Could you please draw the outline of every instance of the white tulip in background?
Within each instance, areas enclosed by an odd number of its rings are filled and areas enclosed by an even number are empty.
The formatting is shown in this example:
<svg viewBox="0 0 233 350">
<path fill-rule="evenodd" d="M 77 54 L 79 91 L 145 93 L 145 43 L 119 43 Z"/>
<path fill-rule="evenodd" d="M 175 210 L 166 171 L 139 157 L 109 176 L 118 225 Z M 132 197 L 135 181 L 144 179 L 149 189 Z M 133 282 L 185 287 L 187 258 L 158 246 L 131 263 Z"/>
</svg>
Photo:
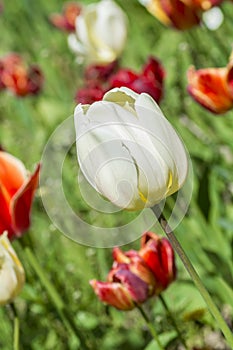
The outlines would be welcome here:
<svg viewBox="0 0 233 350">
<path fill-rule="evenodd" d="M 179 137 L 171 125 L 164 116 L 155 101 L 147 93 L 138 94 L 127 88 L 122 87 L 111 90 L 105 94 L 103 100 L 96 102 L 91 105 L 78 105 L 75 110 L 76 144 L 79 164 L 84 175 L 90 184 L 102 195 L 119 207 L 130 210 L 137 210 L 155 205 L 165 198 L 178 190 L 184 184 L 188 171 L 188 161 L 185 149 Z"/>
<path fill-rule="evenodd" d="M 7 237 L 7 233 L 3 233 L 0 237 L 0 305 L 4 305 L 12 301 L 20 292 L 24 284 L 25 280 L 25 275 L 24 270 L 13 248 L 12 247 L 10 242 Z"/>
<path fill-rule="evenodd" d="M 71 49 L 77 56 L 78 61 L 85 57 L 89 62 L 96 63 L 106 63 L 114 61 L 115 59 L 119 57 L 123 50 L 127 39 L 127 19 L 125 14 L 115 2 L 111 0 L 103 0 L 98 3 L 93 4 L 83 7 L 82 13 L 76 18 L 76 34 L 70 34 L 68 38 L 68 44 Z"/>
</svg>

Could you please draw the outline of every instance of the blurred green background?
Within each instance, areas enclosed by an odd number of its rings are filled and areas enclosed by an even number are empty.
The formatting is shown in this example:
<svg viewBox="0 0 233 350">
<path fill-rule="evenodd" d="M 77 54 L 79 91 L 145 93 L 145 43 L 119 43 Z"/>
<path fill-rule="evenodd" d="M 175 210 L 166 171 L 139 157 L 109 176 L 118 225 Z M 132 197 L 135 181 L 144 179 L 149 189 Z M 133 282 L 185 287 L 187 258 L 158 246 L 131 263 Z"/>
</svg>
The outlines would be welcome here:
<svg viewBox="0 0 233 350">
<path fill-rule="evenodd" d="M 193 64 L 198 68 L 226 66 L 231 50 L 233 33 L 232 18 L 233 5 L 226 1 L 222 6 L 225 17 L 224 24 L 214 33 L 201 26 L 185 32 L 180 32 L 164 27 L 135 0 L 118 0 L 119 5 L 127 12 L 129 20 L 129 35 L 127 44 L 121 59 L 122 66 L 138 70 L 151 53 L 160 59 L 166 71 L 164 98 L 161 104 L 163 112 L 182 137 L 192 160 L 194 175 L 192 200 L 187 214 L 176 230 L 176 234 L 228 323 L 232 326 L 233 314 L 233 268 L 232 263 L 233 229 L 233 171 L 233 112 L 217 117 L 201 108 L 187 95 L 186 69 Z M 60 123 L 73 113 L 75 92 L 82 84 L 82 67 L 77 64 L 67 45 L 67 35 L 51 26 L 47 17 L 54 12 L 61 12 L 63 1 L 58 0 L 16 1 L 4 1 L 4 11 L 0 18 L 1 45 L 0 55 L 13 51 L 21 53 L 28 63 L 37 63 L 45 74 L 44 89 L 39 96 L 20 99 L 4 91 L 0 93 L 0 142 L 6 150 L 22 160 L 30 171 L 40 159 L 45 145 L 50 135 Z M 79 245 L 64 237 L 53 225 L 44 211 L 38 190 L 33 208 L 31 229 L 24 242 L 31 244 L 39 263 L 45 270 L 51 283 L 55 286 L 64 302 L 66 311 L 86 340 L 89 349 L 113 350 L 120 349 L 150 350 L 157 349 L 148 331 L 136 310 L 126 313 L 101 305 L 88 283 L 91 278 L 104 279 L 112 264 L 111 249 L 98 249 Z M 27 282 L 21 294 L 15 302 L 20 318 L 20 345 L 23 350 L 84 349 L 73 332 L 66 327 L 27 255 L 17 240 L 13 242 L 14 246 L 26 270 Z M 215 349 L 227 349 L 214 321 L 207 310 L 204 302 L 177 257 L 178 278 L 163 294 L 190 346 L 202 347 L 210 335 L 219 337 L 220 345 Z M 75 147 L 71 147 L 62 172 L 64 189 L 73 208 L 85 219 L 100 225 L 112 225 L 129 219 L 128 215 L 106 218 L 92 212 L 79 195 L 78 190 L 73 188 L 76 183 L 77 164 Z M 177 338 L 170 321 L 159 300 L 152 298 L 145 307 L 168 349 L 178 349 Z M 12 314 L 8 307 L 0 307 L 0 350 L 11 350 L 13 341 Z M 169 198 L 164 214 L 169 215 L 174 199 Z M 139 240 L 125 247 L 129 249 L 139 247 Z M 86 4 L 92 1 L 80 1 Z"/>
</svg>

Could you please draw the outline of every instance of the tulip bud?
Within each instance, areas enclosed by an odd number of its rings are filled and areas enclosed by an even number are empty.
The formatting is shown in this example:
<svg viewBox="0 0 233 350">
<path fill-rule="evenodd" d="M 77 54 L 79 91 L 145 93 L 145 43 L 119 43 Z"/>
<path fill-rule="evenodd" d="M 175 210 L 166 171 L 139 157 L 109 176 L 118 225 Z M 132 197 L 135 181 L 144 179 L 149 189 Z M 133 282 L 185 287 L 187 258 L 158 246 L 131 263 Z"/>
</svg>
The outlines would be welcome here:
<svg viewBox="0 0 233 350">
<path fill-rule="evenodd" d="M 81 13 L 76 20 L 76 34 L 70 34 L 68 40 L 69 47 L 78 55 L 79 59 L 82 57 L 86 57 L 88 61 L 99 63 L 104 63 L 113 62 L 122 53 L 127 37 L 127 19 L 125 14 L 115 2 L 111 0 L 103 0 L 98 3 L 84 7 Z"/>
<path fill-rule="evenodd" d="M 28 175 L 26 169 L 21 161 L 8 153 L 0 150 L 0 201 L 1 205 L 0 218 L 0 236 L 6 229 L 8 232 L 9 238 L 17 237 L 21 236 L 23 232 L 29 228 L 30 224 L 30 215 L 31 207 L 35 191 L 38 184 L 39 173 L 40 165 L 37 166 L 33 174 Z"/>
<path fill-rule="evenodd" d="M 148 267 L 150 268 L 154 275 L 156 282 L 156 293 L 160 293 L 162 290 L 166 289 L 171 282 L 175 279 L 176 275 L 175 257 L 173 249 L 170 243 L 166 238 L 162 238 L 155 234 L 151 232 L 147 232 L 142 236 L 141 243 L 141 248 L 139 254 L 143 259 Z"/>
<path fill-rule="evenodd" d="M 20 292 L 23 287 L 25 280 L 25 275 L 24 270 L 16 254 L 9 241 L 6 232 L 0 237 L 0 305 L 4 305 L 12 301 Z"/>
<path fill-rule="evenodd" d="M 77 105 L 75 112 L 76 144 L 79 163 L 84 176 L 95 189 L 117 206 L 129 210 L 137 210 L 153 206 L 168 196 L 179 190 L 186 178 L 188 171 L 188 162 L 185 149 L 180 139 L 170 124 L 163 115 L 155 101 L 148 94 L 142 93 L 140 95 L 125 87 L 111 90 L 105 94 L 102 101 L 95 102 L 91 105 Z"/>
</svg>

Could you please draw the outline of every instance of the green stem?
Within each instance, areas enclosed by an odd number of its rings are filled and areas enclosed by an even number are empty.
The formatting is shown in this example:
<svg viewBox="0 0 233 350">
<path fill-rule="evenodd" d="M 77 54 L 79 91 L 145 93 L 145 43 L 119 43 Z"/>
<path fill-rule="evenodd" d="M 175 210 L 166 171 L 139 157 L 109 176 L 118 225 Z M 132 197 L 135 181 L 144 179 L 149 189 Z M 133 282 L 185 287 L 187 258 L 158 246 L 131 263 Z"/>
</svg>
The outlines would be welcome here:
<svg viewBox="0 0 233 350">
<path fill-rule="evenodd" d="M 13 335 L 13 349 L 15 350 L 19 350 L 19 331 L 20 327 L 19 326 L 19 320 L 18 316 L 17 311 L 14 304 L 12 303 L 10 304 L 9 305 L 14 317 Z"/>
<path fill-rule="evenodd" d="M 149 329 L 152 336 L 157 343 L 159 347 L 160 350 L 165 350 L 165 349 L 161 343 L 160 341 L 157 333 L 149 318 L 142 307 L 139 305 L 137 305 L 137 307 L 145 321 Z"/>
<path fill-rule="evenodd" d="M 174 249 L 179 256 L 185 267 L 206 303 L 209 309 L 213 316 L 216 320 L 219 326 L 227 341 L 233 350 L 233 335 L 221 314 L 215 304 L 209 293 L 203 284 L 198 274 L 194 268 L 191 262 L 168 224 L 167 221 L 161 212 L 159 206 L 152 207 L 152 209 L 158 219 L 161 226 L 171 243 Z"/>
<path fill-rule="evenodd" d="M 182 334 L 178 327 L 176 322 L 163 296 L 160 293 L 159 298 L 170 319 L 172 324 L 178 335 L 178 337 L 180 340 L 185 349 L 188 349 L 188 347 L 186 343 L 185 339 L 184 339 Z"/>
<path fill-rule="evenodd" d="M 86 340 L 78 329 L 75 323 L 66 310 L 66 306 L 65 305 L 59 294 L 44 272 L 43 268 L 41 266 L 32 251 L 29 247 L 25 247 L 24 250 L 30 264 L 39 278 L 42 284 L 46 290 L 58 313 L 66 327 L 69 331 L 72 330 L 76 337 L 81 341 L 82 347 L 85 350 L 89 349 L 88 348 L 86 344 Z"/>
</svg>

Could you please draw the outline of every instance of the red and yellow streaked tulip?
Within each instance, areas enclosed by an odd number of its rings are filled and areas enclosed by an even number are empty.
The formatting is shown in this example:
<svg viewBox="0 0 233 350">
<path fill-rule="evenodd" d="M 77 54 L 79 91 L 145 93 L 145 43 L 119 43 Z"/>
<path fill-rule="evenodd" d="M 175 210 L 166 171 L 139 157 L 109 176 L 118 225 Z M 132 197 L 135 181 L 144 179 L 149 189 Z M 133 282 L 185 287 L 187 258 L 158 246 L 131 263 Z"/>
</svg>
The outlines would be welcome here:
<svg viewBox="0 0 233 350">
<path fill-rule="evenodd" d="M 179 30 L 185 30 L 190 28 L 200 23 L 203 12 L 210 9 L 211 7 L 219 5 L 223 0 L 160 0 L 150 0 L 146 1 L 141 1 L 146 7 L 148 11 L 164 24 L 175 28 Z"/>
<path fill-rule="evenodd" d="M 4 231 L 8 231 L 9 238 L 19 237 L 30 227 L 30 213 L 33 199 L 38 183 L 40 165 L 38 164 L 35 170 L 32 174 L 28 175 L 25 167 L 21 161 L 10 154 L 0 150 L 0 201 L 1 205 L 0 218 L 0 236 Z"/>
<path fill-rule="evenodd" d="M 229 64 L 225 67 L 219 68 L 210 68 L 195 70 L 195 67 L 190 67 L 187 74 L 188 82 L 188 91 L 193 98 L 200 104 L 207 109 L 214 113 L 219 114 L 224 113 L 233 108 L 233 62 L 230 58 Z"/>
</svg>

